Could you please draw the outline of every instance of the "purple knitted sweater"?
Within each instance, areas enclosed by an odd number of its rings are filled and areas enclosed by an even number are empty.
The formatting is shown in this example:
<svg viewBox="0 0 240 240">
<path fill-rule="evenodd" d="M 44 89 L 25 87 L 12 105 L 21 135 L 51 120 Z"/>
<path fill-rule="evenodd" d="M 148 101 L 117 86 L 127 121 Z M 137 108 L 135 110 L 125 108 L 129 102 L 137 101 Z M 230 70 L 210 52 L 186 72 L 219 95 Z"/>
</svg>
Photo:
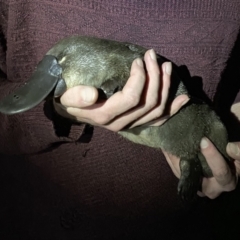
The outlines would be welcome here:
<svg viewBox="0 0 240 240">
<path fill-rule="evenodd" d="M 117 134 L 95 126 L 92 133 L 83 125 L 73 125 L 70 130 L 61 126 L 60 134 L 56 133 L 53 121 L 54 116 L 51 106 L 43 103 L 24 114 L 9 116 L 0 115 L 0 180 L 2 188 L 1 207 L 2 224 L 4 239 L 58 239 L 133 239 L 137 236 L 144 239 L 181 239 L 181 235 L 188 239 L 213 239 L 218 230 L 211 226 L 205 215 L 206 200 L 201 199 L 192 205 L 182 203 L 176 192 L 177 181 L 159 150 L 134 144 L 122 138 Z M 36 65 L 55 42 L 69 35 L 87 35 L 134 43 L 149 48 L 154 48 L 156 52 L 170 59 L 178 65 L 186 65 L 191 75 L 201 77 L 203 81 L 203 87 L 209 98 L 213 99 L 217 88 L 238 35 L 240 24 L 240 0 L 191 0 L 187 1 L 167 0 L 41 0 L 6 0 L 0 2 L 0 97 L 2 98 L 23 83 L 32 73 Z M 66 123 L 61 118 L 58 122 Z"/>
</svg>

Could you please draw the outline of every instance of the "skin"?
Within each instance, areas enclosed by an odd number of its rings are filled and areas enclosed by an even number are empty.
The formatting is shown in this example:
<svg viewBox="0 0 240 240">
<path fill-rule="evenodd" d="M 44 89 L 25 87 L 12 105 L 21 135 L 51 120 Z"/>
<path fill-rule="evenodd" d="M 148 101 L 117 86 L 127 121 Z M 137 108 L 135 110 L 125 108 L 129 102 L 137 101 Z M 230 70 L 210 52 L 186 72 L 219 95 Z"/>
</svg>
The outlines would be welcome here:
<svg viewBox="0 0 240 240">
<path fill-rule="evenodd" d="M 234 163 L 238 176 L 240 176 L 240 142 L 232 142 L 227 145 L 227 152 L 232 159 L 234 159 Z M 240 103 L 235 103 L 237 104 L 232 105 L 231 111 L 237 118 L 240 122 Z"/>
</svg>

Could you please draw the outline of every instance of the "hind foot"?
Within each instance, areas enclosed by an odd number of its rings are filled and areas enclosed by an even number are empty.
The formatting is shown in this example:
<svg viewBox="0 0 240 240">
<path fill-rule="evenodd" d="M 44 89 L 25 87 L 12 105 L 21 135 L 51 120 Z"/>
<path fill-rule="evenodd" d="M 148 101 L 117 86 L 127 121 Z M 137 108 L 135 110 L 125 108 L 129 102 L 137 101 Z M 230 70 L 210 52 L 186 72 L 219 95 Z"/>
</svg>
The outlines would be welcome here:
<svg viewBox="0 0 240 240">
<path fill-rule="evenodd" d="M 178 193 L 182 198 L 183 200 L 190 201 L 194 199 L 197 195 L 197 192 L 201 183 L 202 177 L 201 178 L 202 170 L 198 157 L 194 158 L 196 159 L 187 159 L 189 160 L 181 159 L 180 162 L 181 176 L 178 185 Z"/>
<path fill-rule="evenodd" d="M 178 185 L 178 193 L 184 201 L 190 201 L 195 199 L 196 198 L 196 194 L 199 189 L 200 181 L 193 181 L 192 179 L 188 178 L 180 178 Z"/>
</svg>

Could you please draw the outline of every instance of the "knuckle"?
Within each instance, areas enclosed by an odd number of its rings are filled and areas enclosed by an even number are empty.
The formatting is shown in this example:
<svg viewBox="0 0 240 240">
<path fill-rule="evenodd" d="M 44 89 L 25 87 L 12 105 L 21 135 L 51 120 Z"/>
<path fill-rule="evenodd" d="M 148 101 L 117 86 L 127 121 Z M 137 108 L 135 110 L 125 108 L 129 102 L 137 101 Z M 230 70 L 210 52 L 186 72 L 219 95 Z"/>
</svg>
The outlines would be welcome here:
<svg viewBox="0 0 240 240">
<path fill-rule="evenodd" d="M 229 169 L 225 167 L 221 167 L 223 168 L 218 169 L 218 171 L 214 174 L 216 178 L 222 180 L 226 178 L 229 174 Z"/>
<path fill-rule="evenodd" d="M 157 107 L 156 116 L 155 117 L 157 118 L 162 117 L 164 110 L 164 108 L 163 107 L 159 107 L 158 109 Z"/>
<path fill-rule="evenodd" d="M 150 110 L 155 107 L 156 107 L 156 106 L 158 102 L 158 101 L 157 97 L 153 96 L 151 97 L 147 100 L 147 105 L 149 110 Z"/>
<path fill-rule="evenodd" d="M 153 116 L 153 119 L 157 119 L 162 117 L 164 110 L 164 108 L 160 107 L 156 107 L 152 112 Z"/>
</svg>

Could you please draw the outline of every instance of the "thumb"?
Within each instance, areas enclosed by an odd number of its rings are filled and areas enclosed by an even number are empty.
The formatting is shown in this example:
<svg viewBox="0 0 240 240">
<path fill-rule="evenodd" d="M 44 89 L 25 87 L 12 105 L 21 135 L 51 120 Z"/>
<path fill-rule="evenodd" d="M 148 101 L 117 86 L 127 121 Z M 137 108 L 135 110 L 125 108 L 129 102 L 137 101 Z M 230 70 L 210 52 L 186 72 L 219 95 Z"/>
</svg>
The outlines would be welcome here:
<svg viewBox="0 0 240 240">
<path fill-rule="evenodd" d="M 228 155 L 234 159 L 239 160 L 240 160 L 240 142 L 230 142 L 232 143 L 228 143 L 227 148 L 227 153 L 230 154 Z"/>
<path fill-rule="evenodd" d="M 86 107 L 92 105 L 97 101 L 98 97 L 98 93 L 97 89 L 91 86 L 87 86 L 79 85 L 80 86 L 76 86 L 69 89 L 64 93 L 60 99 L 62 105 L 63 105 L 66 107 L 78 107 L 76 108 Z"/>
</svg>

